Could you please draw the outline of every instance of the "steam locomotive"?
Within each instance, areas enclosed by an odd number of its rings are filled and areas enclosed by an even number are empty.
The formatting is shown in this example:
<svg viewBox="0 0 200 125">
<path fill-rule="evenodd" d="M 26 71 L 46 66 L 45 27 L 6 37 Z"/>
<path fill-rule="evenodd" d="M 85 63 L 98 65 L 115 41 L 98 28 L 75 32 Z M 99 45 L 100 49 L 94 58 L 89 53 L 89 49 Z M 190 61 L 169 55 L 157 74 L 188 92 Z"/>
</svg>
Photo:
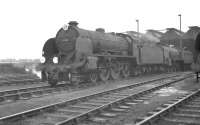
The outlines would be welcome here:
<svg viewBox="0 0 200 125">
<path fill-rule="evenodd" d="M 104 29 L 100 28 L 96 29 L 96 31 L 91 31 L 79 28 L 77 21 L 71 21 L 68 26 L 63 27 L 57 32 L 56 37 L 50 39 L 44 44 L 43 51 L 43 56 L 45 60 L 40 66 L 42 73 L 42 79 L 48 81 L 50 85 L 54 86 L 60 81 L 68 81 L 75 82 L 86 81 L 97 82 L 98 80 L 102 81 L 106 81 L 110 79 L 116 79 L 129 77 L 131 75 L 135 75 L 147 72 L 166 71 L 179 70 L 183 67 L 188 67 L 192 62 L 192 53 L 188 51 L 183 51 L 181 54 L 181 51 L 175 48 L 154 43 L 154 44 L 146 43 L 136 38 L 128 32 L 124 33 L 105 33 Z"/>
<path fill-rule="evenodd" d="M 194 61 L 191 66 L 192 70 L 196 73 L 196 78 L 198 83 L 200 76 L 199 78 L 200 68 L 200 34 L 199 32 L 196 36 L 194 50 Z"/>
</svg>

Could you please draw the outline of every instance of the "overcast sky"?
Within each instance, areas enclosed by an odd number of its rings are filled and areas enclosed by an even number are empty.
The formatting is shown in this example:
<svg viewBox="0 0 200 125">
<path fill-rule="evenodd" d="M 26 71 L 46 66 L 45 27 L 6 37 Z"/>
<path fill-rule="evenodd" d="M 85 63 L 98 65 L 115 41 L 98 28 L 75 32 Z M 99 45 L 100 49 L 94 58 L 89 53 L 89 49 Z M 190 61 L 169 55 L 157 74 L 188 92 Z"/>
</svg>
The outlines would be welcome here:
<svg viewBox="0 0 200 125">
<path fill-rule="evenodd" d="M 45 41 L 50 37 L 54 37 L 59 28 L 66 24 L 71 20 L 75 20 L 79 22 L 79 27 L 86 29 L 93 30 L 100 27 L 105 28 L 106 31 L 111 32 L 122 32 L 126 31 L 135 30 L 136 32 L 136 24 L 135 20 L 139 18 L 140 24 L 140 31 L 143 32 L 148 29 L 152 29 L 161 30 L 170 27 L 179 28 L 179 19 L 178 14 L 182 14 L 182 27 L 183 31 L 187 31 L 189 26 L 200 25 L 200 17 L 199 15 L 200 9 L 198 0 L 0 0 L 0 34 L 1 38 L 0 43 L 0 58 L 40 58 L 42 51 L 42 47 Z"/>
</svg>

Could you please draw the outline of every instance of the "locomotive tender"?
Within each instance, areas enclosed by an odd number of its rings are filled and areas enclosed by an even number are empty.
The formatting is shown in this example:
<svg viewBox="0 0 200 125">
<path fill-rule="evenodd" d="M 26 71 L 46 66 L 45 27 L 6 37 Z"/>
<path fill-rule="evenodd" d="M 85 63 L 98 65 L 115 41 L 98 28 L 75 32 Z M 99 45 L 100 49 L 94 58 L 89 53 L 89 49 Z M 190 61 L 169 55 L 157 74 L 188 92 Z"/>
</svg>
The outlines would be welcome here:
<svg viewBox="0 0 200 125">
<path fill-rule="evenodd" d="M 75 82 L 83 81 L 87 81 L 96 82 L 97 80 L 106 81 L 109 79 L 113 79 L 115 80 L 121 77 L 125 78 L 131 75 L 131 74 L 135 75 L 143 72 L 164 71 L 176 69 L 182 65 L 190 64 L 192 56 L 190 52 L 185 52 L 188 57 L 185 62 L 181 57 L 179 50 L 170 47 L 157 44 L 145 44 L 137 39 L 134 38 L 131 34 L 127 33 L 105 33 L 104 29 L 100 28 L 95 31 L 91 31 L 82 29 L 77 26 L 79 24 L 75 21 L 71 21 L 68 27 L 64 27 L 60 29 L 57 33 L 56 37 L 48 40 L 45 44 L 43 48 L 43 55 L 45 59 L 44 63 L 39 66 L 42 72 L 42 79 L 47 80 L 52 86 L 57 84 L 58 81 L 77 81 Z"/>
</svg>

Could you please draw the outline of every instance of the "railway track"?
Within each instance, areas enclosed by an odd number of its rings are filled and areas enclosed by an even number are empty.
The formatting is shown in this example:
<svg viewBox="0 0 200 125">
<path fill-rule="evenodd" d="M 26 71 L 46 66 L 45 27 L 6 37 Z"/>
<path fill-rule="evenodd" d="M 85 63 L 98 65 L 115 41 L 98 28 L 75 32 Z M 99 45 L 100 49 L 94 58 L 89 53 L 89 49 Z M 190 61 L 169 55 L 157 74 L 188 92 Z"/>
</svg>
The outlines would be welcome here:
<svg viewBox="0 0 200 125">
<path fill-rule="evenodd" d="M 147 98 L 149 98 L 144 96 L 149 93 L 150 93 L 159 89 L 163 87 L 165 87 L 177 82 L 185 79 L 191 76 L 182 77 L 178 76 L 175 77 L 161 78 L 156 80 L 146 81 L 139 84 L 130 85 L 122 87 L 115 89 L 113 89 L 98 93 L 85 96 L 70 100 L 68 100 L 61 102 L 33 109 L 8 116 L 7 116 L 0 118 L 0 121 L 1 125 L 41 125 L 62 125 L 67 124 L 72 125 L 76 124 L 81 121 L 89 118 L 91 120 L 97 122 L 105 122 L 106 120 L 105 118 L 97 117 L 98 115 L 96 114 L 100 114 L 100 116 L 107 117 L 111 117 L 117 115 L 113 113 L 105 113 L 105 111 L 111 110 L 117 112 L 122 112 L 128 108 L 130 107 L 127 105 L 131 105 L 141 100 L 136 99 L 139 97 L 143 97 L 143 99 Z M 135 93 L 135 90 L 136 86 L 143 84 L 149 84 L 150 82 L 155 85 L 144 89 L 142 91 Z"/>
<path fill-rule="evenodd" d="M 10 74 L 8 75 L 4 75 L 0 76 L 0 80 L 7 80 L 11 79 L 14 80 L 21 79 L 32 78 L 36 78 L 36 76 L 32 74 L 33 75 L 29 74 Z"/>
<path fill-rule="evenodd" d="M 47 95 L 51 93 L 56 93 L 62 91 L 64 91 L 68 89 L 66 86 L 66 84 L 61 84 L 57 85 L 57 86 L 53 88 L 48 85 L 44 85 L 33 87 L 23 88 L 19 89 L 15 89 L 3 91 L 0 91 L 0 105 L 3 104 L 7 104 L 9 102 L 13 102 L 19 100 L 26 100 L 28 99 L 41 97 L 45 95 Z"/>
<path fill-rule="evenodd" d="M 33 98 L 43 97 L 44 95 L 48 95 L 52 93 L 58 93 L 63 91 L 67 91 L 76 90 L 77 87 L 71 86 L 67 84 L 63 83 L 59 83 L 56 87 L 53 88 L 48 85 L 44 85 L 33 87 L 24 88 L 18 89 L 14 89 L 10 90 L 0 91 L 0 105 L 5 104 L 6 104 L 17 101 L 18 100 L 27 100 Z M 82 83 L 79 87 L 79 91 L 81 87 L 81 89 L 88 88 L 89 85 L 83 84 Z M 137 86 L 141 85 L 146 84 L 146 82 L 142 84 L 141 83 L 134 85 Z M 171 77 L 174 77 L 179 75 L 175 75 Z M 155 80 L 157 80 L 156 78 Z"/>
<path fill-rule="evenodd" d="M 33 84 L 40 83 L 41 80 L 38 78 L 27 78 L 25 79 L 19 79 L 5 80 L 1 80 L 0 82 L 0 86 L 6 86 L 4 85 L 8 86 L 12 85 L 27 84 Z"/>
<path fill-rule="evenodd" d="M 200 125 L 200 90 L 198 90 L 190 94 L 186 94 L 174 100 L 172 100 L 166 104 L 165 104 L 158 108 L 154 111 L 149 113 L 149 114 L 150 115 L 139 122 L 135 124 L 138 125 Z"/>
</svg>

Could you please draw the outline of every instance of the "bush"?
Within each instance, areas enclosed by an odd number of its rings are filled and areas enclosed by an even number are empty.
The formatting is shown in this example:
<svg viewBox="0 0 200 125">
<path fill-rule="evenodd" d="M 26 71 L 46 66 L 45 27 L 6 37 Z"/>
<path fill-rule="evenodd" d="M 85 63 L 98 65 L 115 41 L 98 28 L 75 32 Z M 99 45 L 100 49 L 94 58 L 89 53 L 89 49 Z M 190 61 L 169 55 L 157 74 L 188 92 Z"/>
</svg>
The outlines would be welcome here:
<svg viewBox="0 0 200 125">
<path fill-rule="evenodd" d="M 4 64 L 0 64 L 0 73 L 3 74 L 14 74 L 12 73 L 16 74 L 15 73 L 19 74 L 23 74 L 27 73 L 24 68 L 20 67 L 22 68 L 18 67 L 17 67 L 10 63 L 2 63 Z"/>
</svg>

